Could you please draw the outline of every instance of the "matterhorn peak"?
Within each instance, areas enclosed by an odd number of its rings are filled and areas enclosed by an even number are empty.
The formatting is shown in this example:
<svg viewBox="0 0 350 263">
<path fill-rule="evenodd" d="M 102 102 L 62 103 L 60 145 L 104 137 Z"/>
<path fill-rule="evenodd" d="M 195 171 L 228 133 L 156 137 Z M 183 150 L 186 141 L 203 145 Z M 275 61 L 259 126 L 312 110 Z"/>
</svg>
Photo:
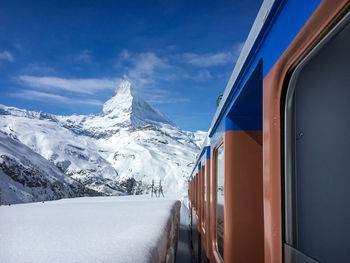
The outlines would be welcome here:
<svg viewBox="0 0 350 263">
<path fill-rule="evenodd" d="M 128 123 L 137 126 L 144 126 L 150 124 L 164 123 L 173 124 L 166 116 L 150 105 L 139 96 L 131 81 L 124 75 L 121 81 L 116 89 L 114 94 L 109 100 L 104 103 L 102 115 L 107 116 L 112 119 L 115 119 L 118 123 L 122 123 L 124 124 Z"/>
<path fill-rule="evenodd" d="M 134 96 L 138 96 L 132 85 L 131 81 L 124 75 L 121 81 L 115 90 L 114 94 L 109 100 L 104 103 L 103 108 L 103 113 L 104 115 L 113 113 L 113 115 L 120 115 L 123 111 L 124 113 L 132 111 L 131 110 L 132 104 Z"/>
<path fill-rule="evenodd" d="M 130 81 L 126 75 L 123 75 L 121 81 L 115 90 L 115 92 L 114 96 L 119 95 L 117 94 L 122 94 L 131 95 L 131 96 L 136 94 L 136 92 L 131 81 Z"/>
</svg>

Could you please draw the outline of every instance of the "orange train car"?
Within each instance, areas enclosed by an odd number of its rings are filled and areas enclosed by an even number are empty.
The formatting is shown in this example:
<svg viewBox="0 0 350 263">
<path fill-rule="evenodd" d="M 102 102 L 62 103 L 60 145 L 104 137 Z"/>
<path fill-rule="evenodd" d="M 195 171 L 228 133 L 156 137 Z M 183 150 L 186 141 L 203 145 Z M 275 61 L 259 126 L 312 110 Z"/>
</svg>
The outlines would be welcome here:
<svg viewBox="0 0 350 263">
<path fill-rule="evenodd" d="M 194 208 L 191 212 L 191 239 L 194 257 L 195 257 L 197 261 L 204 262 L 209 262 L 210 254 L 209 255 L 210 249 L 206 249 L 210 247 L 209 241 L 210 241 L 209 237 L 210 233 L 208 229 L 209 229 L 210 216 L 209 210 L 210 212 L 210 181 L 210 146 L 204 146 L 201 151 L 200 156 L 192 172 L 191 176 L 191 180 L 189 180 L 189 188 L 193 189 L 194 193 L 190 197 L 190 203 L 193 204 L 196 202 L 198 208 Z"/>
<path fill-rule="evenodd" d="M 263 3 L 230 78 L 193 171 L 189 178 L 189 189 L 191 208 L 191 231 L 193 252 L 196 262 L 241 262 L 245 263 L 314 262 L 350 262 L 350 178 L 349 174 L 350 168 L 350 109 L 348 100 L 350 96 L 350 12 L 349 0 L 306 0 L 276 1 L 270 0 Z"/>
</svg>

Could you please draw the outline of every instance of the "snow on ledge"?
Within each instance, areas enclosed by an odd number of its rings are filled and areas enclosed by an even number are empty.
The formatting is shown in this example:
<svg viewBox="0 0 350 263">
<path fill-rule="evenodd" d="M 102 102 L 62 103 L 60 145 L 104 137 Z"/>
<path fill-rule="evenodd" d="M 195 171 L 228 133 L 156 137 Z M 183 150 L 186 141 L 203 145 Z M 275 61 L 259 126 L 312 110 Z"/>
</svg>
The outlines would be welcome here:
<svg viewBox="0 0 350 263">
<path fill-rule="evenodd" d="M 121 262 L 125 263 L 132 262 L 173 262 L 176 250 L 178 227 L 179 223 L 180 203 L 175 196 L 166 198 L 151 198 L 147 196 L 120 196 L 118 197 L 90 197 L 70 199 L 40 203 L 21 204 L 9 206 L 0 206 L 0 262 L 51 262 Z"/>
</svg>

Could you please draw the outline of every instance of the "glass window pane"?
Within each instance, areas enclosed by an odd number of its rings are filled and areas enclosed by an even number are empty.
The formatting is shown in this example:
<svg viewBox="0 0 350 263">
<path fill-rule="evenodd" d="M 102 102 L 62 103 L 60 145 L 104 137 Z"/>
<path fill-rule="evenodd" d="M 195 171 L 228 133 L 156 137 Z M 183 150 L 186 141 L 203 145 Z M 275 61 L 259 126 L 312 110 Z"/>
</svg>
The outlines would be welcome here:
<svg viewBox="0 0 350 263">
<path fill-rule="evenodd" d="M 218 250 L 223 259 L 224 257 L 223 249 L 224 233 L 224 146 L 223 144 L 218 148 L 217 153 L 217 206 L 217 238 Z"/>
<path fill-rule="evenodd" d="M 194 189 L 195 189 L 194 193 L 195 205 L 195 210 L 197 211 L 198 200 L 197 199 L 197 176 L 195 176 L 194 185 Z"/>
<path fill-rule="evenodd" d="M 204 183 L 204 187 L 203 191 L 204 197 L 203 214 L 203 224 L 205 228 L 206 220 L 206 169 L 204 165 L 202 168 L 202 172 Z"/>
</svg>

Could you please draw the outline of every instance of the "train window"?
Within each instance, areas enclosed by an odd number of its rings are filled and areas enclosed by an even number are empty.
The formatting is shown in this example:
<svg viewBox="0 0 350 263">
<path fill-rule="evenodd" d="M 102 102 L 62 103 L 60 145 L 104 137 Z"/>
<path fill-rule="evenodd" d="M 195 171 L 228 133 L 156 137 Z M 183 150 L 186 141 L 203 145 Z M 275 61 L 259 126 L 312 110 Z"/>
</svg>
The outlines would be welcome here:
<svg viewBox="0 0 350 263">
<path fill-rule="evenodd" d="M 201 201 L 200 197 L 201 198 L 200 194 L 201 190 L 200 182 L 201 182 L 200 174 L 200 170 L 198 171 L 197 182 L 197 191 L 198 207 L 198 212 L 197 214 L 199 222 L 200 224 L 200 219 L 201 213 L 200 215 L 201 207 Z"/>
<path fill-rule="evenodd" d="M 191 193 L 192 207 L 194 208 L 195 203 L 194 198 L 194 178 L 192 178 L 191 185 Z"/>
<path fill-rule="evenodd" d="M 292 257 L 300 262 L 349 262 L 349 247 L 348 242 L 350 238 L 350 178 L 349 174 L 350 168 L 350 109 L 349 105 L 350 91 L 350 58 L 349 54 L 350 38 L 349 14 L 338 25 L 304 60 L 296 69 L 291 78 L 287 92 L 285 116 L 285 236 L 284 254 L 287 263 Z"/>
<path fill-rule="evenodd" d="M 206 219 L 206 201 L 207 203 L 206 196 L 206 171 L 205 166 L 202 166 L 202 171 L 201 175 L 202 173 L 203 183 L 203 226 L 205 229 Z"/>
<path fill-rule="evenodd" d="M 193 185 L 194 187 L 193 183 L 193 179 L 192 177 L 191 186 L 191 198 L 192 208 L 194 204 L 194 196 L 193 198 L 194 194 L 193 195 L 194 191 Z"/>
<path fill-rule="evenodd" d="M 199 213 L 200 208 L 200 204 L 199 193 L 200 189 L 199 188 L 199 176 L 197 173 L 196 185 L 197 189 L 196 190 L 197 206 L 197 216 L 199 216 L 198 211 Z"/>
<path fill-rule="evenodd" d="M 191 196 L 192 208 L 194 209 L 195 204 L 194 197 L 194 178 L 192 178 L 191 185 Z"/>
<path fill-rule="evenodd" d="M 200 192 L 199 183 L 200 179 L 199 177 L 199 173 L 197 173 L 196 178 L 196 196 L 197 202 L 196 200 L 197 206 L 197 216 L 199 219 L 200 214 L 199 216 L 200 206 L 200 199 L 199 190 Z"/>
<path fill-rule="evenodd" d="M 217 227 L 216 231 L 217 235 L 217 241 L 218 251 L 223 259 L 224 257 L 224 250 L 223 252 L 224 246 L 224 144 L 222 144 L 217 150 L 216 155 L 217 153 L 216 159 L 217 163 L 216 164 L 217 188 Z"/>
<path fill-rule="evenodd" d="M 193 206 L 193 202 L 192 195 L 193 191 L 192 188 L 192 181 L 190 181 L 189 188 L 189 197 L 191 205 L 191 208 Z"/>
<path fill-rule="evenodd" d="M 201 207 L 200 209 L 201 204 L 200 195 L 200 172 L 198 172 L 197 177 L 197 203 L 198 201 L 197 206 L 198 209 L 197 214 L 198 218 L 200 218 L 200 211 Z"/>
<path fill-rule="evenodd" d="M 198 205 L 197 196 L 197 175 L 195 175 L 194 180 L 194 199 L 195 207 L 194 205 L 195 211 L 197 211 L 197 203 Z"/>
</svg>

